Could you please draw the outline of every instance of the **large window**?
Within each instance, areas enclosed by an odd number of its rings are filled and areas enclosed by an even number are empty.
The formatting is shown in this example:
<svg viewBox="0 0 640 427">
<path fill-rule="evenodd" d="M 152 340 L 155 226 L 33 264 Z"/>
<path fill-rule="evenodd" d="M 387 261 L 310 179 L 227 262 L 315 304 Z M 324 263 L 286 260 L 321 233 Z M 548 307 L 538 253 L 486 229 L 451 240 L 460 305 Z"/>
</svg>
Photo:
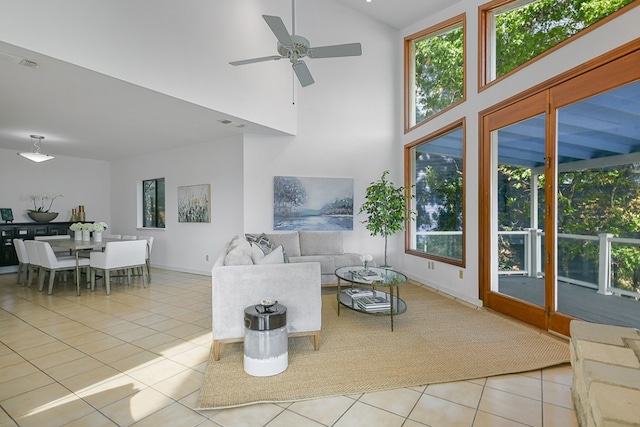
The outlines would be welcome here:
<svg viewBox="0 0 640 427">
<path fill-rule="evenodd" d="M 417 213 L 416 218 L 407 234 L 407 252 L 464 267 L 464 120 L 461 120 L 439 131 L 405 147 L 405 162 L 407 166 L 408 185 L 414 185 L 416 195 L 413 208 Z"/>
<path fill-rule="evenodd" d="M 142 199 L 143 227 L 158 228 L 165 228 L 165 182 L 164 178 L 145 180 L 142 183 Z"/>
<path fill-rule="evenodd" d="M 406 89 L 405 100 L 406 130 L 451 107 L 463 101 L 465 96 L 464 34 L 465 26 L 464 15 L 460 15 L 438 25 L 405 38 L 405 58 L 407 66 L 405 72 Z"/>
<path fill-rule="evenodd" d="M 480 28 L 484 33 L 479 38 L 484 41 L 484 58 L 480 57 L 483 68 L 484 81 L 480 84 L 485 84 L 501 77 L 563 42 L 578 33 L 586 29 L 629 4 L 635 0 L 496 0 L 482 6 L 480 10 Z"/>
</svg>

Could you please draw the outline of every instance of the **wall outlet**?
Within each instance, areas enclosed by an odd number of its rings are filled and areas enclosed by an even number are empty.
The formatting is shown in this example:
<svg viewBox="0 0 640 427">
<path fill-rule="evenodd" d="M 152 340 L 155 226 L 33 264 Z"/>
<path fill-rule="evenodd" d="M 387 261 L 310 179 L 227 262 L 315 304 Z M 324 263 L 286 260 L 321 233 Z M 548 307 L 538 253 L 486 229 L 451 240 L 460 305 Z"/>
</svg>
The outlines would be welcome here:
<svg viewBox="0 0 640 427">
<path fill-rule="evenodd" d="M 205 255 L 206 262 L 207 261 L 209 261 L 209 255 Z"/>
<path fill-rule="evenodd" d="M 463 270 L 459 270 L 459 278 L 462 279 L 463 279 Z"/>
</svg>

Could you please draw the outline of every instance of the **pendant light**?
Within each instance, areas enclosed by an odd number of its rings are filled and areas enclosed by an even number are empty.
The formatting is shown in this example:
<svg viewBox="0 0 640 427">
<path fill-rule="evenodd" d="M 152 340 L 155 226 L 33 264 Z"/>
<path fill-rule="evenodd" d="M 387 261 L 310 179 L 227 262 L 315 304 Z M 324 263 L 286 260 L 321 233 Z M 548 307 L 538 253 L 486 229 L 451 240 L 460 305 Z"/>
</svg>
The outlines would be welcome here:
<svg viewBox="0 0 640 427">
<path fill-rule="evenodd" d="M 17 153 L 17 154 L 30 160 L 36 162 L 41 162 L 52 159 L 55 157 L 50 155 L 41 153 L 39 143 L 46 137 L 39 135 L 30 135 L 33 145 L 31 152 L 27 152 Z"/>
</svg>

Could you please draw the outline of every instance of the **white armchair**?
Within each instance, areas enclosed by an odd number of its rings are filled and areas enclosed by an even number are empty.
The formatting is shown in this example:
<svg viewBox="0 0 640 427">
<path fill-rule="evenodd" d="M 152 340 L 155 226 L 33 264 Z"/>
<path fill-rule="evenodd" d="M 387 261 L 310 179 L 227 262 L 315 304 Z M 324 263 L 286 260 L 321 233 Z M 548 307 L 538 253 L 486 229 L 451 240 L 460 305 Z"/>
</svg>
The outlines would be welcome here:
<svg viewBox="0 0 640 427">
<path fill-rule="evenodd" d="M 107 295 L 110 295 L 110 271 L 115 270 L 126 270 L 127 274 L 127 283 L 131 285 L 131 269 L 141 267 L 143 272 L 143 286 L 146 286 L 147 279 L 146 266 L 147 240 L 124 240 L 107 242 L 103 252 L 90 252 L 91 279 L 91 289 L 95 291 L 96 271 L 101 269 L 104 273 L 104 284 Z"/>
</svg>

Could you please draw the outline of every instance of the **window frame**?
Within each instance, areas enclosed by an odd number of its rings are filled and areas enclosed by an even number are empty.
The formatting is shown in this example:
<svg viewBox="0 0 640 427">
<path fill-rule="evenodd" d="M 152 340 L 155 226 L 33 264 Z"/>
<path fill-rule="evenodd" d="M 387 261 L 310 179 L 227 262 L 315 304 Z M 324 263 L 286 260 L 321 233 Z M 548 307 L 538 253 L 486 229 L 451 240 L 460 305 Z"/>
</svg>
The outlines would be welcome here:
<svg viewBox="0 0 640 427">
<path fill-rule="evenodd" d="M 458 129 L 462 129 L 462 162 L 463 166 L 462 187 L 462 254 L 461 259 L 452 258 L 426 252 L 419 251 L 411 247 L 416 221 L 411 221 L 411 226 L 405 227 L 405 253 L 411 255 L 441 262 L 463 268 L 466 268 L 466 189 L 467 185 L 466 174 L 466 118 L 463 117 L 439 129 L 404 146 L 404 154 L 405 186 L 409 187 L 414 184 L 412 179 L 415 174 L 415 148 L 445 135 Z M 407 209 L 415 210 L 415 200 L 407 200 Z"/>
<path fill-rule="evenodd" d="M 404 42 L 404 130 L 405 134 L 413 130 L 450 110 L 464 102 L 466 100 L 467 86 L 467 41 L 466 14 L 464 13 L 448 19 L 430 27 L 405 37 Z M 458 25 L 462 26 L 463 48 L 463 58 L 462 95 L 461 99 L 453 103 L 447 107 L 428 117 L 418 123 L 413 123 L 413 117 L 415 110 L 415 96 L 414 98 L 415 77 L 414 42 L 419 39 L 427 38 L 430 36 L 434 36 Z"/>
<path fill-rule="evenodd" d="M 495 74 L 495 67 L 493 58 L 495 57 L 495 33 L 493 29 L 495 25 L 493 13 L 498 9 L 507 9 L 510 4 L 515 8 L 536 1 L 516 0 L 493 0 L 478 7 L 478 92 L 481 92 L 487 88 L 503 80 L 524 68 L 554 52 L 603 25 L 622 14 L 635 7 L 640 5 L 640 2 L 634 1 L 622 7 L 618 10 L 603 18 L 555 45 L 499 77 L 490 78 Z"/>
<path fill-rule="evenodd" d="M 162 177 L 158 178 L 145 179 L 140 181 L 140 202 L 139 206 L 140 210 L 140 220 L 138 228 L 151 229 L 166 229 L 166 179 Z M 151 181 L 155 182 L 155 198 L 157 202 L 159 200 L 158 193 L 158 181 L 163 181 L 163 191 L 164 193 L 162 198 L 163 202 L 162 209 L 160 209 L 159 203 L 156 203 L 155 216 L 156 220 L 154 221 L 154 225 L 150 226 L 145 224 L 145 218 L 144 218 L 146 209 L 145 188 L 145 183 L 149 182 Z M 158 220 L 161 210 L 165 213 L 163 224 L 159 225 Z"/>
</svg>

